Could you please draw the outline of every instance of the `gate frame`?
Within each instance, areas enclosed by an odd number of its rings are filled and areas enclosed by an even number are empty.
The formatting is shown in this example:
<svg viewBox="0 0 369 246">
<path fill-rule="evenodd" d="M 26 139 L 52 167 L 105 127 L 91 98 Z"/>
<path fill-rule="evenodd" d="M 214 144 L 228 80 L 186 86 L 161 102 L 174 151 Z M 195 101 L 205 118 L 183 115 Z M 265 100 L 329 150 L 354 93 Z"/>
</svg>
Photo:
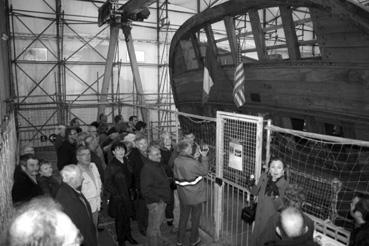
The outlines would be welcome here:
<svg viewBox="0 0 369 246">
<path fill-rule="evenodd" d="M 221 111 L 217 111 L 216 120 L 216 178 L 223 180 L 224 154 L 224 135 L 222 134 L 224 131 L 224 119 L 240 120 L 239 121 L 255 123 L 257 124 L 256 138 L 255 153 L 255 172 L 254 175 L 257 182 L 261 174 L 262 162 L 262 147 L 264 126 L 263 125 L 264 121 L 263 117 L 259 116 L 254 116 L 242 114 L 233 113 Z M 223 186 L 218 184 L 214 188 L 214 204 L 215 208 L 214 210 L 215 228 L 214 237 L 215 241 L 219 241 L 222 228 L 223 214 Z"/>
</svg>

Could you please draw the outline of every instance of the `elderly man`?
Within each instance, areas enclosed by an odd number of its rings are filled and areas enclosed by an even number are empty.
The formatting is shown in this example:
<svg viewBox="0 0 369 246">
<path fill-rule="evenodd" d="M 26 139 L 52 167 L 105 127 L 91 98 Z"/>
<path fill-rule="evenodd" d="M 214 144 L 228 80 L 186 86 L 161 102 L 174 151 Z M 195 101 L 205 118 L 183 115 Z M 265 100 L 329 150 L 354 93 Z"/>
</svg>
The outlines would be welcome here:
<svg viewBox="0 0 369 246">
<path fill-rule="evenodd" d="M 174 167 L 173 172 L 177 187 L 180 203 L 180 211 L 179 228 L 177 241 L 177 245 L 181 246 L 184 242 L 187 222 L 191 212 L 191 231 L 190 242 L 192 246 L 196 246 L 200 244 L 199 231 L 198 231 L 201 213 L 202 211 L 202 205 L 206 200 L 206 189 L 203 177 L 207 175 L 208 171 L 208 160 L 207 156 L 208 152 L 208 148 L 204 146 L 203 151 L 198 150 L 202 157 L 201 162 L 196 159 L 193 154 L 192 143 L 183 139 L 177 146 L 177 150 L 179 151 L 179 156 L 174 161 Z"/>
<path fill-rule="evenodd" d="M 77 165 L 67 165 L 61 170 L 61 174 L 63 182 L 56 195 L 55 200 L 59 202 L 62 206 L 65 213 L 69 216 L 72 221 L 80 231 L 84 239 L 83 245 L 88 246 L 97 246 L 97 235 L 96 228 L 93 222 L 91 208 L 88 201 L 81 192 L 82 185 L 83 179 L 82 173 L 80 169 Z"/>
<path fill-rule="evenodd" d="M 101 199 L 101 195 L 102 185 L 100 176 L 97 168 L 95 164 L 91 162 L 91 157 L 90 150 L 85 146 L 80 146 L 77 150 L 77 155 L 78 165 L 80 168 L 82 173 L 83 179 L 81 191 L 84 196 L 85 196 L 91 207 L 92 215 L 95 226 L 97 226 L 98 218 L 98 213 L 100 209 Z"/>
<path fill-rule="evenodd" d="M 277 234 L 280 236 L 281 240 L 267 242 L 263 245 L 270 246 L 286 246 L 290 245 L 309 246 L 318 246 L 318 244 L 314 242 L 313 238 L 308 234 L 308 228 L 305 223 L 303 214 L 298 208 L 294 207 L 287 207 L 282 211 L 280 215 L 279 220 L 275 229 Z"/>
<path fill-rule="evenodd" d="M 286 189 L 283 199 L 282 198 L 284 208 L 293 207 L 301 211 L 303 216 L 305 226 L 308 228 L 307 235 L 307 237 L 313 238 L 314 228 L 314 222 L 306 215 L 302 211 L 303 205 L 306 199 L 306 195 L 305 191 L 303 187 L 296 184 L 289 184 Z M 268 220 L 267 225 L 262 233 L 263 237 L 257 242 L 256 246 L 263 246 L 266 242 L 273 241 L 277 241 L 282 239 L 275 233 L 275 229 L 280 218 L 280 212 L 277 212 Z"/>
<path fill-rule="evenodd" d="M 32 200 L 20 209 L 17 212 L 9 227 L 7 235 L 6 244 L 10 246 L 43 245 L 52 245 L 56 246 L 71 245 L 80 245 L 82 241 L 79 231 L 68 216 L 61 211 L 60 205 L 56 204 L 51 198 L 43 197 L 41 198 L 36 198 Z"/>
<path fill-rule="evenodd" d="M 155 145 L 151 145 L 148 149 L 148 159 L 144 161 L 144 165 L 141 171 L 141 189 L 142 195 L 145 200 L 149 212 L 148 219 L 148 225 L 146 233 L 148 237 L 148 246 L 161 246 L 165 244 L 164 240 L 163 240 L 161 235 L 160 226 L 164 218 L 165 211 L 166 205 L 170 200 L 170 184 L 167 176 L 162 166 L 161 161 L 161 154 L 160 147 Z"/>
<path fill-rule="evenodd" d="M 20 157 L 20 166 L 16 167 L 14 175 L 14 183 L 12 189 L 12 194 L 13 204 L 17 205 L 23 202 L 28 201 L 37 196 L 42 195 L 42 190 L 37 181 L 36 177 L 39 171 L 39 161 L 34 155 L 30 154 L 25 154 Z"/>
</svg>

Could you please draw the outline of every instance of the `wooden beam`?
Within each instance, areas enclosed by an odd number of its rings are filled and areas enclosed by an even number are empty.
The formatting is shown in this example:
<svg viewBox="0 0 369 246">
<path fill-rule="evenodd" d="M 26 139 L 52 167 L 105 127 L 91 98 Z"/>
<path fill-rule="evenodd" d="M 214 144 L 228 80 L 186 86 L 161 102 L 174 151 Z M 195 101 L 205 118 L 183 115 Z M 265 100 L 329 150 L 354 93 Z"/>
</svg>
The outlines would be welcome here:
<svg viewBox="0 0 369 246">
<path fill-rule="evenodd" d="M 199 43 L 199 42 L 195 33 L 191 33 L 191 37 L 190 35 L 192 45 L 196 58 L 196 59 L 198 62 L 198 67 L 202 67 L 203 66 L 203 62 L 200 48 Z"/>
<path fill-rule="evenodd" d="M 301 41 L 298 42 L 299 45 L 316 45 L 318 44 L 318 40 L 314 39 L 313 40 Z M 268 50 L 284 48 L 288 47 L 287 46 L 287 44 L 279 44 L 281 45 L 268 46 L 264 49 Z M 241 50 L 241 53 L 248 53 L 257 51 L 257 49 L 255 48 L 249 48 L 251 49 L 247 49 Z"/>
<path fill-rule="evenodd" d="M 259 14 L 257 9 L 250 9 L 248 12 L 250 19 L 253 34 L 257 53 L 258 55 L 259 60 L 262 61 L 266 60 L 266 56 L 265 41 L 264 32 L 261 25 Z"/>
<path fill-rule="evenodd" d="M 103 82 L 101 87 L 101 91 L 99 101 L 98 112 L 97 119 L 101 113 L 105 113 L 105 109 L 107 101 L 107 94 L 108 94 L 111 77 L 116 48 L 118 43 L 119 27 L 120 26 L 112 25 L 110 27 L 110 37 L 109 42 L 108 53 L 106 63 L 104 70 L 104 75 Z"/>
<path fill-rule="evenodd" d="M 147 109 L 143 106 L 147 106 L 146 105 L 144 97 L 144 92 L 140 75 L 137 62 L 135 51 L 131 34 L 131 27 L 126 25 L 122 25 L 122 29 L 125 36 L 126 44 L 129 57 L 131 66 L 132 73 L 136 88 L 136 92 L 138 97 L 139 105 L 143 107 L 140 108 L 141 112 L 142 120 L 147 123 L 148 118 Z"/>
<path fill-rule="evenodd" d="M 229 43 L 232 56 L 233 60 L 233 63 L 237 65 L 239 62 L 239 46 L 236 35 L 235 30 L 235 26 L 233 18 L 230 16 L 226 16 L 224 19 L 225 26 Z"/>
<path fill-rule="evenodd" d="M 205 29 L 205 31 L 207 39 L 208 47 L 209 45 L 212 51 L 215 55 L 216 57 L 218 53 L 217 50 L 217 48 L 216 43 L 214 37 L 213 31 L 211 25 L 206 25 L 204 29 Z"/>
<path fill-rule="evenodd" d="M 289 56 L 290 60 L 294 61 L 301 58 L 298 41 L 297 37 L 294 23 L 292 15 L 292 9 L 288 6 L 280 6 L 279 8 L 282 21 L 283 28 L 287 44 Z"/>
<path fill-rule="evenodd" d="M 263 28 L 262 29 L 264 33 L 275 30 L 277 30 L 283 27 L 283 25 L 281 24 L 277 25 L 273 25 Z M 310 18 L 305 18 L 307 19 L 303 19 L 295 21 L 294 20 L 294 24 L 295 26 L 304 24 L 312 21 L 312 19 Z M 253 32 L 252 31 L 248 31 L 246 32 L 241 33 L 237 35 L 235 36 L 237 37 L 245 37 L 253 34 Z M 216 40 L 216 42 L 220 42 L 225 41 L 229 38 L 227 37 L 223 38 L 221 38 Z"/>
</svg>

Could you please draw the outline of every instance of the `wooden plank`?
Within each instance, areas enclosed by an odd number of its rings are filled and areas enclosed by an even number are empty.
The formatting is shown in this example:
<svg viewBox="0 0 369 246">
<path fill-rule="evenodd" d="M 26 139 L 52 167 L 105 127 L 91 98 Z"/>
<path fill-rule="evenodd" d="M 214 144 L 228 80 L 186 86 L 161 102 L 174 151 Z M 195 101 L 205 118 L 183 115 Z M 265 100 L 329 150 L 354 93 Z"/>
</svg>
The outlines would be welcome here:
<svg viewBox="0 0 369 246">
<path fill-rule="evenodd" d="M 233 62 L 234 64 L 238 64 L 240 62 L 239 55 L 239 47 L 235 31 L 235 27 L 233 18 L 230 16 L 226 16 L 224 19 L 225 26 L 229 43 L 230 48 L 232 56 Z"/>
<path fill-rule="evenodd" d="M 198 67 L 202 67 L 203 65 L 203 61 L 200 48 L 198 39 L 195 33 L 191 33 L 191 37 L 190 35 L 192 45 L 196 58 L 196 59 L 198 63 Z"/>
<path fill-rule="evenodd" d="M 290 60 L 294 61 L 301 58 L 298 41 L 294 24 L 292 16 L 292 9 L 289 7 L 285 6 L 281 6 L 279 7 L 282 21 L 283 28 L 288 48 L 288 51 Z"/>
<path fill-rule="evenodd" d="M 250 9 L 248 12 L 250 19 L 253 34 L 257 53 L 260 61 L 264 61 L 266 60 L 266 56 L 265 41 L 264 32 L 263 32 L 258 11 L 257 9 Z"/>
<path fill-rule="evenodd" d="M 105 104 L 107 101 L 107 96 L 109 89 L 110 82 L 115 54 L 116 48 L 118 43 L 119 27 L 120 26 L 112 25 L 110 28 L 110 37 L 109 42 L 108 53 L 106 63 L 106 65 L 104 69 L 104 75 L 103 82 L 101 88 L 101 94 L 99 100 L 98 112 L 97 117 L 98 118 L 101 113 L 105 113 Z"/>
<path fill-rule="evenodd" d="M 216 43 L 214 37 L 213 31 L 211 25 L 206 25 L 204 29 L 205 29 L 205 31 L 207 39 L 208 47 L 209 45 L 213 53 L 217 58 L 218 51 L 217 53 L 217 48 Z"/>
</svg>

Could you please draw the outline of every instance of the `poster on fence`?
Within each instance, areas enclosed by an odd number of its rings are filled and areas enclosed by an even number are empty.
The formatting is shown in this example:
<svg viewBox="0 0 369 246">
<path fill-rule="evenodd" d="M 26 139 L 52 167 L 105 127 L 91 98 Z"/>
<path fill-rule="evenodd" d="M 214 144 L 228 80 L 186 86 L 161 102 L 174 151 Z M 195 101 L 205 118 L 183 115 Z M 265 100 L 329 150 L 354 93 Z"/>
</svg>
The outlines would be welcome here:
<svg viewBox="0 0 369 246">
<path fill-rule="evenodd" d="M 243 171 L 242 162 L 243 164 L 243 147 L 240 143 L 234 142 L 230 141 L 232 142 L 229 142 L 229 151 L 230 149 L 229 158 L 229 167 L 236 169 L 240 171 Z"/>
</svg>

